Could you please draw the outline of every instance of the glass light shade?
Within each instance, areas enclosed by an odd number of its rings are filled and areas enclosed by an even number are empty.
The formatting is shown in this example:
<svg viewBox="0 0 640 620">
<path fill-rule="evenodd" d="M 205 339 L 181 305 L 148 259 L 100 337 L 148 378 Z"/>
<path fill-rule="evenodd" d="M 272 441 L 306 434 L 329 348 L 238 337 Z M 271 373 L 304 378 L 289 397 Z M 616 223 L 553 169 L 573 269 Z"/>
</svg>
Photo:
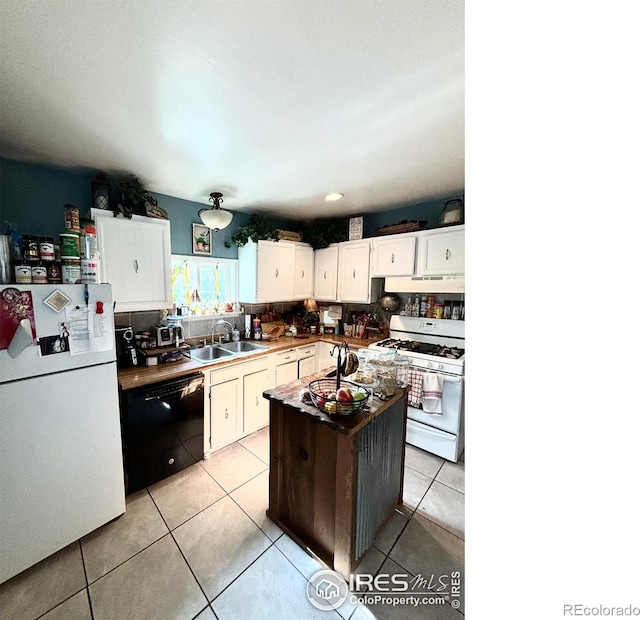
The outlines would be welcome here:
<svg viewBox="0 0 640 620">
<path fill-rule="evenodd" d="M 307 312 L 317 312 L 318 310 L 317 302 L 313 299 L 306 299 L 304 302 L 304 306 Z"/>
<path fill-rule="evenodd" d="M 216 207 L 209 209 L 201 209 L 198 214 L 204 225 L 216 231 L 223 229 L 229 225 L 233 218 L 233 213 Z"/>
</svg>

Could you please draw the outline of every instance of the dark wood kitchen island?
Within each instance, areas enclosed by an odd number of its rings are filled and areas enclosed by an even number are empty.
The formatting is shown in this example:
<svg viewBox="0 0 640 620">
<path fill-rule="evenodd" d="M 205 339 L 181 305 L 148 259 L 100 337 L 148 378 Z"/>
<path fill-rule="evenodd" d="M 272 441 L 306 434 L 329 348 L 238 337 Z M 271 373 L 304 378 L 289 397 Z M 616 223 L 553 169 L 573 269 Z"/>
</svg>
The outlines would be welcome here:
<svg viewBox="0 0 640 620">
<path fill-rule="evenodd" d="M 268 516 L 305 550 L 348 579 L 377 535 L 402 501 L 408 389 L 398 389 L 394 396 L 384 401 L 372 397 L 365 409 L 350 417 L 329 415 L 299 400 L 299 392 L 312 381 L 326 376 L 324 371 L 264 392 L 264 397 L 270 400 L 270 460 Z"/>
</svg>

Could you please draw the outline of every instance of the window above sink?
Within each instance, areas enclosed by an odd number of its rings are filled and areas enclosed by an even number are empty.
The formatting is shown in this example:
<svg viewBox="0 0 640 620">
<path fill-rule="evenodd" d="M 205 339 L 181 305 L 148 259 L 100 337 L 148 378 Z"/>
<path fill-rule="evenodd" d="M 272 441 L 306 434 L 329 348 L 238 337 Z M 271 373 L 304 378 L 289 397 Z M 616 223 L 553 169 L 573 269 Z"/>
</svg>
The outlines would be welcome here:
<svg viewBox="0 0 640 620">
<path fill-rule="evenodd" d="M 188 309 L 189 314 L 182 314 L 183 318 L 210 318 L 218 316 L 239 316 L 238 295 L 238 261 L 234 259 L 208 258 L 183 255 L 171 255 L 171 273 L 172 299 L 178 309 Z"/>
</svg>

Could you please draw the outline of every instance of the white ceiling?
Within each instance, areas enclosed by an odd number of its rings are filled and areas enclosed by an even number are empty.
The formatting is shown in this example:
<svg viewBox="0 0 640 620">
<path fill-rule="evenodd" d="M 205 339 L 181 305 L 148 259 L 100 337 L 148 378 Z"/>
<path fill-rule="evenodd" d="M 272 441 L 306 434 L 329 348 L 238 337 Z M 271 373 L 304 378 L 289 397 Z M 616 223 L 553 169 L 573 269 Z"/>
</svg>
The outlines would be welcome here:
<svg viewBox="0 0 640 620">
<path fill-rule="evenodd" d="M 464 190 L 464 4 L 462 0 L 286 0 L 54 0 L 42 1 L 4 0 L 0 6 L 1 144 L 3 156 L 27 161 L 135 173 L 151 191 L 205 203 L 211 190 L 225 193 L 224 207 L 232 210 L 271 213 L 294 219 L 377 211 L 439 198 Z M 326 204 L 322 197 L 330 191 L 344 192 L 344 200 Z"/>
</svg>

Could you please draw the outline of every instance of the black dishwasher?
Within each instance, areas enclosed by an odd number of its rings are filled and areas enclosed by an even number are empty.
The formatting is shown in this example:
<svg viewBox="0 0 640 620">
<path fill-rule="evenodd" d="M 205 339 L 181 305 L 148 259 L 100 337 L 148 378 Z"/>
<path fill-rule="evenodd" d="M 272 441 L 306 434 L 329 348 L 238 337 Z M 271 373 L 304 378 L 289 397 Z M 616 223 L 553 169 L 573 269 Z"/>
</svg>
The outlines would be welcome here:
<svg viewBox="0 0 640 620">
<path fill-rule="evenodd" d="M 203 459 L 204 451 L 203 435 L 204 429 L 204 377 L 202 373 L 196 373 L 188 376 L 122 392 L 121 410 L 124 454 L 125 483 L 126 493 L 130 494 L 165 478 L 190 466 Z"/>
</svg>

